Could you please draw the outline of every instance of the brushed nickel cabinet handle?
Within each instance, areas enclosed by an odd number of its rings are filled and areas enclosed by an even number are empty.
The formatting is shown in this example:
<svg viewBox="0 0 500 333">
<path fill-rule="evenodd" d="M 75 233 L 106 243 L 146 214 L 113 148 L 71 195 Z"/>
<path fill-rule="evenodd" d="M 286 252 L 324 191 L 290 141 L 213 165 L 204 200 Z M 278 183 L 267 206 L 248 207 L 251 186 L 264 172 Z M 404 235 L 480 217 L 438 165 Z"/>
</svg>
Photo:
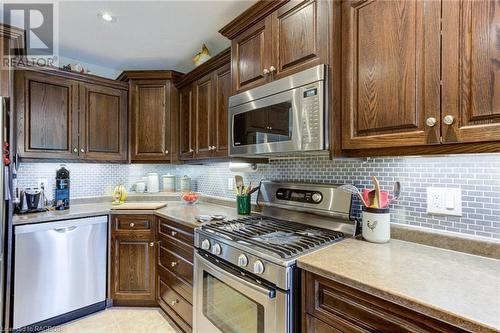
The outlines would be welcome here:
<svg viewBox="0 0 500 333">
<path fill-rule="evenodd" d="M 134 227 L 135 225 L 136 224 L 132 222 L 128 225 L 131 227 Z"/>
<path fill-rule="evenodd" d="M 84 153 L 85 151 L 82 147 L 80 150 L 81 153 Z"/>
<path fill-rule="evenodd" d="M 149 246 L 150 244 L 150 247 L 152 247 L 154 246 L 154 242 L 150 242 Z"/>
<path fill-rule="evenodd" d="M 454 121 L 454 117 L 451 115 L 446 115 L 443 119 L 444 124 L 448 125 L 452 125 Z"/>
<path fill-rule="evenodd" d="M 171 231 L 171 235 L 175 237 L 177 234 L 177 232 L 175 231 Z"/>
<path fill-rule="evenodd" d="M 263 75 L 267 75 L 271 72 L 269 70 L 265 68 L 263 71 Z"/>
<path fill-rule="evenodd" d="M 216 151 L 214 150 L 216 150 L 216 146 L 212 146 L 212 150 Z"/>
<path fill-rule="evenodd" d="M 276 71 L 276 68 L 274 66 L 270 66 L 269 70 L 271 73 Z"/>
<path fill-rule="evenodd" d="M 430 117 L 426 119 L 426 124 L 428 127 L 432 127 L 436 125 L 437 121 L 436 118 L 432 117 Z"/>
<path fill-rule="evenodd" d="M 169 150 L 166 150 L 165 153 L 166 154 L 168 155 L 169 154 Z"/>
<path fill-rule="evenodd" d="M 178 301 L 180 300 L 176 299 L 171 301 L 171 305 L 174 306 L 178 303 L 180 302 Z"/>
<path fill-rule="evenodd" d="M 78 153 L 78 149 L 76 148 L 74 148 L 73 151 L 74 153 Z"/>
<path fill-rule="evenodd" d="M 172 268 L 176 266 L 178 263 L 173 261 L 174 262 L 170 262 L 172 263 L 170 264 Z"/>
</svg>

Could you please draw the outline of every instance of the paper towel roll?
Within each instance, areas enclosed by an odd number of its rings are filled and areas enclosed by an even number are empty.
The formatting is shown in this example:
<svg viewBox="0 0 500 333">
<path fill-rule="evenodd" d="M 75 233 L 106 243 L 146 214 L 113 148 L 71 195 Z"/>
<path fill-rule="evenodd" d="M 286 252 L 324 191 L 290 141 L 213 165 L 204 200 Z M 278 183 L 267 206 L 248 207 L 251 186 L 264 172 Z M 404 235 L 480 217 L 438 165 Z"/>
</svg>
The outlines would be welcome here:
<svg viewBox="0 0 500 333">
<path fill-rule="evenodd" d="M 230 161 L 229 168 L 231 172 L 256 172 L 258 168 L 257 165 L 258 164 L 253 163 L 231 162 Z"/>
</svg>

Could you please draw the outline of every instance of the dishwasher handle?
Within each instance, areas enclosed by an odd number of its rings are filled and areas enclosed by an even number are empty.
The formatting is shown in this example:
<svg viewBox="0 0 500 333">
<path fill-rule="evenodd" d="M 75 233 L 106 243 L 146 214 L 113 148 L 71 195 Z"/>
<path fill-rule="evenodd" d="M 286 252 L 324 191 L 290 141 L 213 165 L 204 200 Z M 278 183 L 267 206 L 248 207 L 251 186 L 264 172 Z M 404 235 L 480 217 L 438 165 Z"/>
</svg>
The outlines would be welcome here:
<svg viewBox="0 0 500 333">
<path fill-rule="evenodd" d="M 78 228 L 76 227 L 78 226 L 70 226 L 72 227 L 58 228 L 54 228 L 53 230 L 59 233 L 64 233 L 72 231 Z"/>
</svg>

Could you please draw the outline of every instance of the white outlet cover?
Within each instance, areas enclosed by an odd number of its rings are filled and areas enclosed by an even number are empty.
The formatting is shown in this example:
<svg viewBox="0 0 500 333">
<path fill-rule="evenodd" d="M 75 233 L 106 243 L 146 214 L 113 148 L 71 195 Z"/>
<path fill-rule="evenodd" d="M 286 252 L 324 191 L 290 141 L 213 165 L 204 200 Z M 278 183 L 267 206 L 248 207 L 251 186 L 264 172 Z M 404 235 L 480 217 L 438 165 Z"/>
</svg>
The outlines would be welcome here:
<svg viewBox="0 0 500 333">
<path fill-rule="evenodd" d="M 445 215 L 458 216 L 462 216 L 462 194 L 460 188 L 449 188 L 431 187 L 427 187 L 427 214 Z"/>
</svg>

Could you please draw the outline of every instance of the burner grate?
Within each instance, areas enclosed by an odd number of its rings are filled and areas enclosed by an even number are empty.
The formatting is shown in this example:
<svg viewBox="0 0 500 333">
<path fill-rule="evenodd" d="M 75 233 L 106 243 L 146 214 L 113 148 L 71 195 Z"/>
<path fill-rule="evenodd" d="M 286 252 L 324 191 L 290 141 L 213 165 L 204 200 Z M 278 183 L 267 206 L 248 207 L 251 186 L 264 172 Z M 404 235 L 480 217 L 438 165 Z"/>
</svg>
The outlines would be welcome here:
<svg viewBox="0 0 500 333">
<path fill-rule="evenodd" d="M 250 216 L 250 217 L 229 221 L 224 221 L 202 226 L 202 229 L 222 234 L 234 240 L 251 244 L 262 248 L 272 252 L 284 259 L 297 255 L 322 245 L 340 240 L 344 238 L 344 233 L 332 230 L 314 227 L 300 223 L 290 222 L 269 217 L 261 216 Z"/>
</svg>

